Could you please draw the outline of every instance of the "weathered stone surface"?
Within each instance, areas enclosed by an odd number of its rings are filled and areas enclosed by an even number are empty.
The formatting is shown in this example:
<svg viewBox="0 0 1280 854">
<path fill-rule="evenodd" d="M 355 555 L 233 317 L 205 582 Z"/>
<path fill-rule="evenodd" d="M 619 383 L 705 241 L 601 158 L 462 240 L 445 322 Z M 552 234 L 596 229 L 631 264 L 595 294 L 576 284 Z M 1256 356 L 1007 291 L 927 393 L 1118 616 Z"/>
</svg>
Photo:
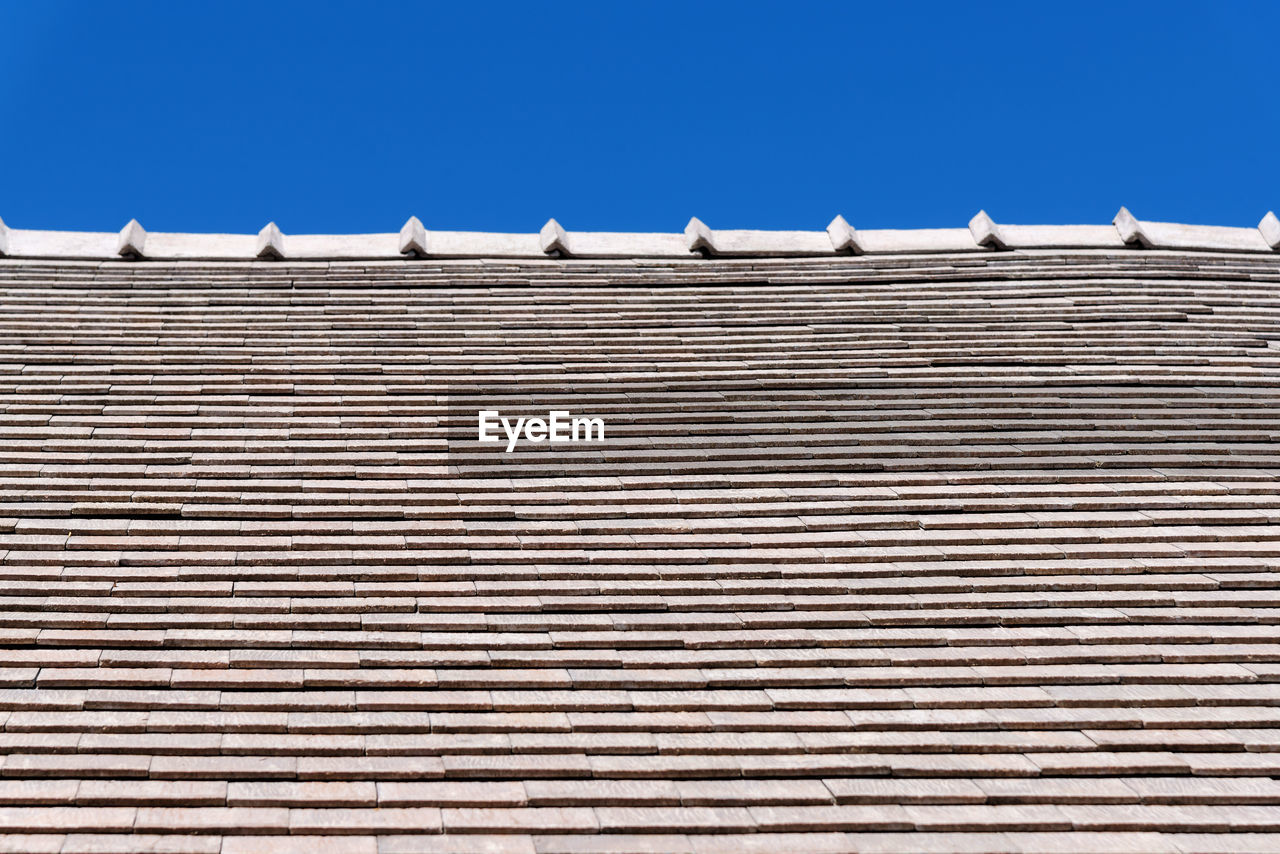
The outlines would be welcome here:
<svg viewBox="0 0 1280 854">
<path fill-rule="evenodd" d="M 827 258 L 850 254 L 948 254 L 978 252 L 993 248 L 1045 250 L 1078 249 L 1117 249 L 1126 245 L 1165 249 L 1261 253 L 1275 251 L 1277 232 L 1265 216 L 1257 228 L 1246 228 L 1138 221 L 1123 209 L 1112 225 L 997 225 L 981 212 L 964 228 L 855 230 L 839 215 L 822 231 L 711 229 L 694 218 L 682 233 L 566 232 L 551 220 L 540 232 L 523 234 L 426 230 L 415 216 L 398 233 L 289 235 L 287 257 L 294 261 L 395 260 L 408 256 L 477 261 L 485 259 L 532 260 L 548 256 L 603 260 L 632 258 L 695 260 L 705 257 L 778 259 Z M 270 225 L 258 234 L 137 233 L 127 239 L 116 233 L 0 229 L 0 256 L 63 260 L 106 260 L 123 256 L 136 259 L 143 237 L 147 259 L 171 261 L 227 261 L 263 258 L 276 260 L 285 257 L 285 237 Z"/>
<path fill-rule="evenodd" d="M 984 210 L 980 210 L 970 221 L 968 225 L 976 243 L 992 249 L 1001 250 L 1010 248 L 1006 242 L 1001 229 Z"/>
<path fill-rule="evenodd" d="M 1121 207 L 1113 221 L 1122 241 L 1127 245 L 1151 248 L 1152 243 L 1145 233 L 1142 225 L 1125 207 Z"/>
<path fill-rule="evenodd" d="M 1280 249 L 1280 220 L 1273 211 L 1268 211 L 1259 223 L 1258 228 L 1263 237 L 1264 241 L 1273 249 Z M 0 230 L 2 230 L 2 225 L 0 225 Z"/>
<path fill-rule="evenodd" d="M 567 256 L 571 254 L 569 250 L 569 236 L 555 219 L 549 219 L 539 232 L 539 240 L 542 251 L 548 254 Z"/>
<path fill-rule="evenodd" d="M 427 246 L 427 233 L 421 221 L 416 216 L 412 216 L 406 221 L 399 234 L 399 252 L 404 255 L 409 255 L 417 257 L 427 257 L 429 254 Z"/>
<path fill-rule="evenodd" d="M 839 253 L 861 254 L 863 250 L 859 244 L 856 231 L 841 215 L 837 215 L 828 225 L 826 230 L 834 250 Z"/>
<path fill-rule="evenodd" d="M 688 250 L 692 252 L 702 251 L 714 254 L 715 250 L 713 231 L 697 218 L 693 216 L 685 228 L 684 233 Z"/>
<path fill-rule="evenodd" d="M 262 259 L 275 260 L 280 260 L 285 257 L 284 242 L 284 236 L 274 222 L 270 222 L 258 233 L 257 248 L 257 257 Z"/>
<path fill-rule="evenodd" d="M 855 232 L 862 256 L 816 232 L 709 231 L 714 257 L 691 256 L 682 236 L 567 236 L 574 255 L 549 258 L 533 233 L 492 239 L 512 253 L 474 262 L 432 255 L 430 263 L 396 257 L 397 235 L 362 236 L 334 249 L 292 235 L 278 264 L 155 260 L 176 245 L 150 234 L 143 261 L 0 260 L 0 829 L 0 850 L 393 851 L 961 851 L 1226 850 L 1229 834 L 1262 851 L 1277 835 L 1280 555 L 1279 255 L 1260 249 L 1263 231 L 1138 223 L 1160 252 L 1128 252 L 1082 225 L 1062 239 L 1105 249 L 1075 252 L 1033 227 L 998 226 L 1005 245 L 1039 249 L 994 254 L 964 228 L 919 235 Z M 528 402 L 604 414 L 609 438 L 600 444 L 478 450 L 457 439 L 485 404 L 512 411 Z M 358 252 L 375 241 L 388 260 L 300 261 L 297 253 Z M 455 235 L 440 238 L 445 254 L 471 245 Z M 621 255 L 642 243 L 668 256 Z M 1212 252 L 1171 249 L 1201 239 Z"/>
<path fill-rule="evenodd" d="M 117 254 L 123 257 L 136 259 L 144 257 L 147 233 L 136 219 L 132 219 L 119 233 Z"/>
</svg>

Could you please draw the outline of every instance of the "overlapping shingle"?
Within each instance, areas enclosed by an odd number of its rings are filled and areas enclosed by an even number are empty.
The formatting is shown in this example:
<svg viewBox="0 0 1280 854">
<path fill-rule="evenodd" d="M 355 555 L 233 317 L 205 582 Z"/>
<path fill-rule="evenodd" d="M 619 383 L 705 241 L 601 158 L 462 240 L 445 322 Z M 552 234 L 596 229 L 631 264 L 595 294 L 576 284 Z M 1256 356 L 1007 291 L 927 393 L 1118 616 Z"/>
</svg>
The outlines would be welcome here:
<svg viewBox="0 0 1280 854">
<path fill-rule="evenodd" d="M 735 260 L 322 263 L 0 262 L 0 824 L 10 850 L 338 851 L 1268 851 L 1280 836 L 1280 488 L 1280 296 L 1280 262 L 1267 255 L 1113 250 Z M 605 418 L 605 442 L 503 449 L 473 442 L 477 410 L 558 407 Z"/>
</svg>

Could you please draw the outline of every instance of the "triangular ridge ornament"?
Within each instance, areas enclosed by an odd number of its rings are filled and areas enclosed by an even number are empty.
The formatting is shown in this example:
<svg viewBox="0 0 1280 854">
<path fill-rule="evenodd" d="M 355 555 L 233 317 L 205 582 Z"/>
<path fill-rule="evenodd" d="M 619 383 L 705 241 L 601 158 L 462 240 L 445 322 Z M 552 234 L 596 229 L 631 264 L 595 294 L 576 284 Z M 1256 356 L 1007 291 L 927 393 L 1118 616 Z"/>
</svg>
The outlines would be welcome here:
<svg viewBox="0 0 1280 854">
<path fill-rule="evenodd" d="M 9 229 L 0 218 L 0 258 L 8 255 L 10 250 Z"/>
<path fill-rule="evenodd" d="M 1127 245 L 1151 248 L 1152 244 L 1143 231 L 1141 223 L 1129 212 L 1127 208 L 1122 206 L 1114 218 L 1113 223 L 1122 241 Z"/>
<path fill-rule="evenodd" d="M 419 219 L 415 216 L 411 216 L 406 222 L 399 233 L 399 253 L 420 258 L 427 258 L 427 237 L 425 228 Z"/>
<path fill-rule="evenodd" d="M 281 260 L 285 257 L 284 248 L 284 236 L 278 227 L 274 222 L 270 222 L 258 233 L 257 246 L 257 257 L 261 259 L 274 260 Z"/>
<path fill-rule="evenodd" d="M 147 233 L 136 219 L 131 219 L 127 225 L 120 231 L 117 246 L 117 254 L 122 257 L 136 259 L 143 258 Z"/>
<path fill-rule="evenodd" d="M 1259 223 L 1258 228 L 1262 235 L 1268 246 L 1274 250 L 1280 250 L 1280 220 L 1273 211 L 1268 211 Z M 0 255 L 4 251 L 0 248 Z"/>
<path fill-rule="evenodd" d="M 714 236 L 712 230 L 696 217 L 692 217 L 684 229 L 684 233 L 689 251 L 694 252 L 702 251 L 711 254 L 715 253 Z"/>
<path fill-rule="evenodd" d="M 978 245 L 997 250 L 1005 250 L 1009 248 L 1003 237 L 999 227 L 984 210 L 980 210 L 968 223 L 968 227 L 975 241 Z"/>
<path fill-rule="evenodd" d="M 543 226 L 539 233 L 540 249 L 545 253 L 566 256 L 570 255 L 568 247 L 568 234 L 553 217 Z"/>
<path fill-rule="evenodd" d="M 826 232 L 831 242 L 834 252 L 841 253 L 862 254 L 863 250 L 859 243 L 856 231 L 841 215 L 836 215 L 826 228 Z"/>
</svg>

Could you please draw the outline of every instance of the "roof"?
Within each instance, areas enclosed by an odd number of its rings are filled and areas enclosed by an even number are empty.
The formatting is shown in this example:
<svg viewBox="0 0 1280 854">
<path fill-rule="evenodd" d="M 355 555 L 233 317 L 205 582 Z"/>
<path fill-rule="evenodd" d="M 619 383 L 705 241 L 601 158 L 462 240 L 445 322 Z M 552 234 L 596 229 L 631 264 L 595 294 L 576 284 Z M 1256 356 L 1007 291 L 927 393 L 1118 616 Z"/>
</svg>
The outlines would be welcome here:
<svg viewBox="0 0 1280 854">
<path fill-rule="evenodd" d="M 822 231 L 774 231 L 713 229 L 694 217 L 682 233 L 568 232 L 553 218 L 537 233 L 520 234 L 426 230 L 419 218 L 411 216 L 398 233 L 334 235 L 285 235 L 273 221 L 256 235 L 147 232 L 137 220 L 131 220 L 119 233 L 50 231 L 13 229 L 0 222 L 0 256 L 61 259 L 246 260 L 316 260 L 425 258 L 448 259 L 576 257 L 580 258 L 821 257 L 856 254 L 945 253 L 1064 248 L 1117 249 L 1127 247 L 1264 253 L 1280 250 L 1280 219 L 1268 211 L 1255 228 L 1189 225 L 1138 220 L 1123 206 L 1110 225 L 1008 225 L 995 223 L 985 211 L 979 211 L 964 228 L 889 230 L 857 230 L 839 215 Z"/>
<path fill-rule="evenodd" d="M 1261 251 L 1159 249 L 1170 233 L 1139 223 L 1157 249 L 946 250 L 914 255 L 596 260 L 575 257 L 297 262 L 290 247 L 273 263 L 157 261 L 110 260 L 87 238 L 83 257 L 0 258 L 0 744 L 0 827 L 11 850 L 534 852 L 1245 850 L 1273 844 L 1280 822 L 1280 609 L 1280 256 Z M 482 408 L 515 413 L 561 409 L 603 418 L 605 441 L 501 448 L 473 441 Z"/>
</svg>

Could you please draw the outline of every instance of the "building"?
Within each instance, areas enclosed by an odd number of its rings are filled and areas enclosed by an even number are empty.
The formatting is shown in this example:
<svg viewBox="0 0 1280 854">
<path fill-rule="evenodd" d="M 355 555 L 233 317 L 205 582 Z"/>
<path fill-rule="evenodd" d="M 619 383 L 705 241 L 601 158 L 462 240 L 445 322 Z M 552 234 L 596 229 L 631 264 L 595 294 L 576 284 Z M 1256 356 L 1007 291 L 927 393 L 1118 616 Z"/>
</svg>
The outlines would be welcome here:
<svg viewBox="0 0 1280 854">
<path fill-rule="evenodd" d="M 1112 226 L 1004 226 L 981 214 L 967 228 L 862 232 L 837 219 L 826 232 L 722 231 L 693 222 L 684 234 L 589 234 L 550 224 L 537 235 L 431 232 L 412 219 L 399 235 L 151 235 L 133 222 L 118 235 L 0 229 L 0 606 L 1 848 L 15 851 L 410 852 L 1265 851 L 1280 845 L 1280 225 L 1271 214 L 1254 230 L 1144 222 L 1123 211 Z M 526 418 L 558 412 L 601 419 L 603 440 L 478 442 L 480 411 Z"/>
</svg>

